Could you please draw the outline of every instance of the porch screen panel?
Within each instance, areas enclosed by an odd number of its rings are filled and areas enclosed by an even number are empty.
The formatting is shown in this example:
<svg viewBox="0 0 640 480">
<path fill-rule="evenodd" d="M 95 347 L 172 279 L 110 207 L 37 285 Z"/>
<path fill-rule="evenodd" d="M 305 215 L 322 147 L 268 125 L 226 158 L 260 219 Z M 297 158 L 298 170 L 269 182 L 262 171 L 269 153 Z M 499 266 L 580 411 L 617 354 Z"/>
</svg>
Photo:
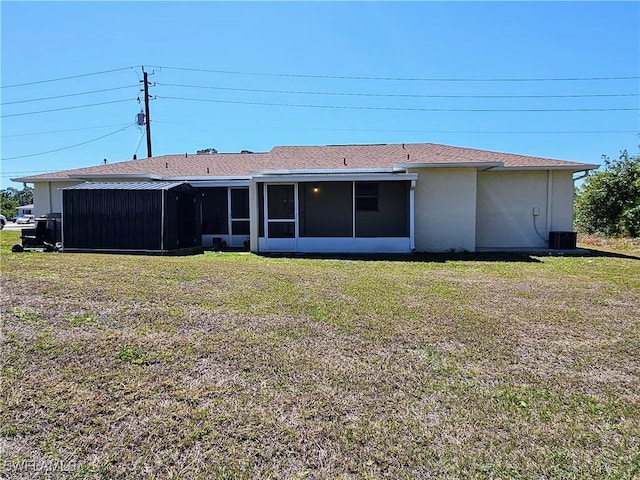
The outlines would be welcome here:
<svg viewBox="0 0 640 480">
<path fill-rule="evenodd" d="M 282 219 L 295 219 L 294 200 L 294 185 L 286 185 L 268 185 L 268 216 L 269 220 Z"/>
<path fill-rule="evenodd" d="M 353 203 L 352 182 L 308 182 L 299 184 L 299 233 L 301 237 L 353 237 Z"/>
<path fill-rule="evenodd" d="M 273 184 L 267 186 L 267 217 L 268 229 L 267 234 L 269 238 L 294 238 L 296 233 L 295 228 L 295 187 L 291 184 Z"/>
<path fill-rule="evenodd" d="M 409 203 L 410 181 L 381 181 L 379 182 L 356 182 L 356 237 L 409 237 Z"/>
<path fill-rule="evenodd" d="M 228 234 L 228 208 L 227 187 L 214 187 L 212 188 L 199 188 L 198 190 L 202 195 L 202 234 Z"/>
<path fill-rule="evenodd" d="M 269 238 L 295 238 L 295 222 L 271 222 L 268 226 L 268 234 Z"/>
<path fill-rule="evenodd" d="M 231 209 L 232 231 L 232 235 L 249 235 L 250 226 L 249 215 L 249 192 L 248 188 L 233 188 L 230 190 L 231 194 Z"/>
</svg>

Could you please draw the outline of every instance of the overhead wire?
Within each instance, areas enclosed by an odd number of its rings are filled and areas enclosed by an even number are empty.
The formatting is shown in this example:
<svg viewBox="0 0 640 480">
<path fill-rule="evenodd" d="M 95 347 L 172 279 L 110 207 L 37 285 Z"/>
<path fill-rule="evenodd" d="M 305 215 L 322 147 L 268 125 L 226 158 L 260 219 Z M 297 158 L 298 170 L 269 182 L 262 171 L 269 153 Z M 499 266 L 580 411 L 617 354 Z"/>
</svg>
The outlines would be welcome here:
<svg viewBox="0 0 640 480">
<path fill-rule="evenodd" d="M 431 82 L 545 82 L 627 80 L 638 80 L 640 76 L 578 77 L 532 78 L 475 78 L 391 77 L 327 75 L 223 70 L 150 65 L 151 68 L 238 75 L 305 78 L 332 79 Z M 639 111 L 639 107 L 627 108 L 501 108 L 442 108 L 358 106 L 242 101 L 155 95 L 155 98 L 171 100 L 279 107 L 353 110 L 439 112 L 581 112 L 629 111 Z M 158 83 L 159 86 L 205 89 L 225 91 L 308 95 L 367 97 L 421 98 L 485 98 L 489 99 L 508 98 L 588 98 L 611 97 L 639 97 L 640 93 L 609 93 L 550 95 L 482 95 L 394 94 L 362 92 L 345 92 L 298 90 L 257 89 L 208 85 L 194 85 L 178 83 Z M 0 118 L 16 117 L 120 103 L 130 101 L 125 99 L 28 112 L 0 115 Z M 407 132 L 446 133 L 507 133 L 520 134 L 579 133 L 629 133 L 625 130 L 556 132 L 518 131 L 493 132 L 487 131 L 402 131 Z M 127 70 L 132 70 L 137 74 L 134 66 L 11 85 L 5 85 L 0 88 L 10 88 L 85 77 Z M 128 85 L 104 89 L 1 103 L 2 106 L 24 103 L 85 95 L 123 89 L 132 87 Z M 127 124 L 120 129 L 92 140 L 50 151 L 1 159 L 8 160 L 47 154 L 79 146 L 99 140 L 125 130 L 132 125 Z M 4 138 L 85 130 L 104 127 L 86 127 L 77 129 L 59 130 L 9 135 L 1 135 Z M 134 153 L 137 153 L 144 135 L 141 135 Z M 392 131 L 371 129 L 362 131 Z"/>
<path fill-rule="evenodd" d="M 146 135 L 146 130 L 141 130 L 138 141 L 137 140 L 137 145 L 131 157 L 134 158 L 132 157 L 136 156 L 139 149 L 142 141 L 143 139 Z"/>
<path fill-rule="evenodd" d="M 250 105 L 305 108 L 326 109 L 346 109 L 361 110 L 384 111 L 406 111 L 439 112 L 507 112 L 518 113 L 541 112 L 590 112 L 613 111 L 640 111 L 640 107 L 624 108 L 562 108 L 554 109 L 542 108 L 538 109 L 532 108 L 526 109 L 522 108 L 512 109 L 484 108 L 470 109 L 472 108 L 434 108 L 412 107 L 391 107 L 369 106 L 322 105 L 287 103 L 259 102 L 225 100 L 209 99 L 155 95 L 155 98 L 161 99 L 206 102 L 214 103 Z"/>
<path fill-rule="evenodd" d="M 435 133 L 458 134 L 546 134 L 608 134 L 631 133 L 635 133 L 635 130 L 592 130 L 578 131 L 574 130 L 568 131 L 541 131 L 521 130 L 501 131 L 459 130 L 417 130 L 395 129 L 367 129 L 345 128 L 325 128 L 311 127 L 307 128 L 303 127 L 286 127 L 292 129 L 316 130 L 329 131 L 343 131 L 366 132 L 404 133 Z"/>
<path fill-rule="evenodd" d="M 179 87 L 186 88 L 209 89 L 227 91 L 254 92 L 259 93 L 276 93 L 289 94 L 312 95 L 343 96 L 384 97 L 417 98 L 488 98 L 492 99 L 503 98 L 584 98 L 611 97 L 621 97 L 640 96 L 640 93 L 597 94 L 578 94 L 556 95 L 470 95 L 466 94 L 462 95 L 408 94 L 388 94 L 353 92 L 329 92 L 309 91 L 287 90 L 257 89 L 230 87 L 210 86 L 166 83 L 156 82 L 157 86 Z"/>
<path fill-rule="evenodd" d="M 52 109 L 36 111 L 19 113 L 12 114 L 0 115 L 0 118 L 4 118 L 21 116 L 30 115 L 53 112 L 67 110 L 91 107 L 117 103 L 128 102 L 132 100 L 130 97 L 126 99 L 116 100 L 83 105 L 74 106 L 68 107 L 63 107 Z"/>
<path fill-rule="evenodd" d="M 265 76 L 305 78 L 364 80 L 401 81 L 455 82 L 538 82 L 561 81 L 592 81 L 615 80 L 633 80 L 640 79 L 640 76 L 617 76 L 595 77 L 563 77 L 541 78 L 468 78 L 442 77 L 387 77 L 332 75 L 261 72 L 243 71 L 212 69 L 192 68 L 169 66 L 149 65 L 149 67 L 161 69 L 210 73 L 217 73 L 235 75 Z"/>
<path fill-rule="evenodd" d="M 137 66 L 131 66 L 120 68 L 107 70 L 95 72 L 80 74 L 76 75 L 36 81 L 7 85 L 2 85 L 0 88 L 11 88 L 39 84 L 59 81 L 80 78 L 97 75 L 127 70 L 136 68 L 140 68 Z"/>
<path fill-rule="evenodd" d="M 51 134 L 71 132 L 95 129 L 115 127 L 122 127 L 130 125 L 128 124 L 110 124 L 108 125 L 96 126 L 90 127 L 86 127 L 70 129 L 55 130 L 36 132 L 6 135 L 2 134 L 1 133 L 0 138 L 7 138 L 29 136 L 42 135 Z"/>
<path fill-rule="evenodd" d="M 132 122 L 132 124 L 102 136 L 83 142 L 65 147 L 60 148 L 47 151 L 30 154 L 4 158 L 0 159 L 0 161 L 4 161 L 25 158 L 47 154 L 61 151 L 66 150 L 80 146 L 97 141 L 102 139 L 116 134 L 126 130 L 136 124 Z"/>
<path fill-rule="evenodd" d="M 118 90 L 127 88 L 138 87 L 134 85 L 125 85 L 127 86 L 122 86 L 104 89 L 82 92 L 53 96 L 22 100 L 8 102 L 4 102 L 0 103 L 1 106 L 16 104 L 47 100 L 78 96 L 84 95 L 104 92 Z"/>
</svg>

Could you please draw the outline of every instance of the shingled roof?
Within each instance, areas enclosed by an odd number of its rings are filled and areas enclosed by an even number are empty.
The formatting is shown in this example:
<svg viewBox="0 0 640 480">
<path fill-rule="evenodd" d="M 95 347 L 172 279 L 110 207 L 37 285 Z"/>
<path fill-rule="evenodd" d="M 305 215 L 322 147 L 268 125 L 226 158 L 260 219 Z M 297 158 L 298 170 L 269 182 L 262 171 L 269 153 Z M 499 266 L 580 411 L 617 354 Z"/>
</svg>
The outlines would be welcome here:
<svg viewBox="0 0 640 480">
<path fill-rule="evenodd" d="M 89 178 L 121 178 L 174 179 L 179 178 L 188 179 L 226 177 L 249 177 L 252 172 L 270 170 L 311 170 L 390 169 L 398 165 L 409 166 L 487 164 L 492 163 L 503 169 L 563 169 L 577 171 L 592 169 L 598 165 L 537 157 L 428 143 L 408 144 L 331 145 L 321 146 L 276 146 L 268 153 L 231 153 L 168 155 L 55 172 L 11 179 L 18 182 L 60 181 Z"/>
</svg>

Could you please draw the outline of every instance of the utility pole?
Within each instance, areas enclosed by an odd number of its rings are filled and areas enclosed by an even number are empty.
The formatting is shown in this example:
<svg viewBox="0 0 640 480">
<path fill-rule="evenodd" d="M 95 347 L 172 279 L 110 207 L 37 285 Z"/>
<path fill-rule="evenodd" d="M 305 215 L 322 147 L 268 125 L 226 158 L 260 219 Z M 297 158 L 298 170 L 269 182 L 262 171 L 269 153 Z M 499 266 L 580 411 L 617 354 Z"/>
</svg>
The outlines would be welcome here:
<svg viewBox="0 0 640 480">
<path fill-rule="evenodd" d="M 149 88 L 148 74 L 142 66 L 143 78 L 142 82 L 144 85 L 144 95 L 145 113 L 146 131 L 147 153 L 147 157 L 152 157 L 151 137 L 150 120 L 149 95 L 148 86 Z"/>
</svg>

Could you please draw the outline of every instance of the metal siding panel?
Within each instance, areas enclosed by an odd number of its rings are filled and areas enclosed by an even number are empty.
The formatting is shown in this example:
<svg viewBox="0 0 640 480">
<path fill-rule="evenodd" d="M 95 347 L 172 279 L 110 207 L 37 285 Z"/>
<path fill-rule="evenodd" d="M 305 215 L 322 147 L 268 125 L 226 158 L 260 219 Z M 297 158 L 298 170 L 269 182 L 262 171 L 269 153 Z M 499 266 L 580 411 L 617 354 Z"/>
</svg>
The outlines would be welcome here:
<svg viewBox="0 0 640 480">
<path fill-rule="evenodd" d="M 65 248 L 104 250 L 146 250 L 159 251 L 162 247 L 162 197 L 166 195 L 165 228 L 165 250 L 200 245 L 201 229 L 199 214 L 200 205 L 196 196 L 196 190 L 188 184 L 167 183 L 164 188 L 139 188 L 133 189 L 111 188 L 115 185 L 104 185 L 99 188 L 95 185 L 84 185 L 80 188 L 63 189 L 63 207 L 65 218 L 63 225 L 65 232 Z M 184 196 L 187 207 L 188 232 L 182 232 L 190 239 L 187 245 L 177 245 L 179 223 L 176 195 Z M 166 185 L 172 185 L 172 189 L 167 189 Z"/>
<path fill-rule="evenodd" d="M 165 250 L 171 250 L 176 248 L 175 220 L 176 214 L 175 208 L 176 204 L 176 192 L 172 191 L 164 192 L 165 198 L 164 227 L 164 246 Z"/>
</svg>

